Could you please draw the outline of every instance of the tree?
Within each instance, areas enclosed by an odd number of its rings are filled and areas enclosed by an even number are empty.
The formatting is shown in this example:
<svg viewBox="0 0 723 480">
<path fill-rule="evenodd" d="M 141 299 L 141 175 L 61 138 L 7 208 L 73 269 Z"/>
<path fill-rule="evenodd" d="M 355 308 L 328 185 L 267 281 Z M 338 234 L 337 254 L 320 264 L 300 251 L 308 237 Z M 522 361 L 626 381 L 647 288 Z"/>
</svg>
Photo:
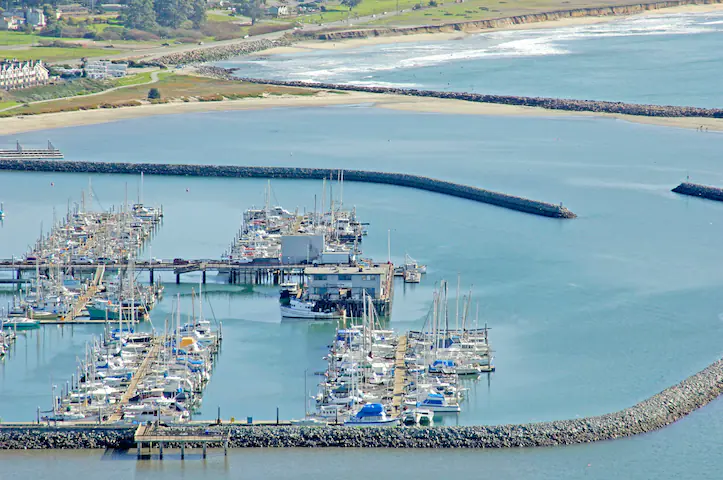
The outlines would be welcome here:
<svg viewBox="0 0 723 480">
<path fill-rule="evenodd" d="M 130 29 L 151 30 L 156 26 L 156 13 L 154 9 L 153 0 L 129 0 L 127 7 L 123 15 L 123 25 Z"/>
<path fill-rule="evenodd" d="M 257 20 L 263 17 L 265 10 L 262 0 L 243 0 L 238 7 L 243 15 L 249 17 L 252 21 L 252 25 L 256 23 Z"/>
<path fill-rule="evenodd" d="M 193 23 L 194 28 L 199 29 L 207 21 L 206 12 L 207 0 L 192 0 L 191 11 L 189 18 Z"/>
<path fill-rule="evenodd" d="M 160 91 L 156 88 L 151 88 L 148 93 L 148 99 L 151 100 L 157 100 L 161 98 L 161 96 Z"/>
<path fill-rule="evenodd" d="M 163 26 L 178 29 L 184 22 L 188 20 L 193 11 L 192 0 L 155 0 L 154 7 L 156 14 L 156 19 L 157 23 Z"/>
<path fill-rule="evenodd" d="M 361 0 L 341 0 L 341 4 L 346 6 L 349 7 L 350 12 L 354 7 L 355 7 L 361 3 Z"/>
</svg>

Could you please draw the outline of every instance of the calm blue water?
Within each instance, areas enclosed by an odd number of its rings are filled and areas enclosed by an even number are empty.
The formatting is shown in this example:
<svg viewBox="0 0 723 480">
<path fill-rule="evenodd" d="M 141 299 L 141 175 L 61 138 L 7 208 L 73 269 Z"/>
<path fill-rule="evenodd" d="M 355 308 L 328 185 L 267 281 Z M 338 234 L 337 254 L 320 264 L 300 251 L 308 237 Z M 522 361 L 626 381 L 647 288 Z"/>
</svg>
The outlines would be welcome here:
<svg viewBox="0 0 723 480">
<path fill-rule="evenodd" d="M 403 188 L 347 183 L 344 199 L 372 224 L 364 245 L 367 255 L 386 259 L 386 231 L 392 228 L 392 250 L 397 261 L 407 252 L 431 267 L 422 285 L 397 289 L 391 325 L 400 330 L 419 326 L 429 307 L 434 282 L 462 275 L 463 285 L 473 284 L 483 320 L 491 325 L 498 373 L 470 385 L 470 399 L 458 421 L 464 424 L 546 420 L 602 413 L 629 406 L 701 369 L 721 355 L 723 269 L 721 204 L 677 196 L 668 190 L 687 176 L 704 183 L 723 184 L 723 171 L 718 164 L 723 135 L 589 118 L 504 118 L 406 113 L 359 107 L 296 110 L 292 109 L 160 117 L 22 135 L 19 140 L 35 144 L 49 137 L 72 159 L 330 166 L 415 172 L 568 205 L 580 217 L 572 221 L 557 221 Z M 305 369 L 310 389 L 332 333 L 330 326 L 280 322 L 275 289 L 227 287 L 220 277 L 209 287 L 211 306 L 226 335 L 223 353 L 205 397 L 201 416 L 213 417 L 219 405 L 224 416 L 272 418 L 278 405 L 283 419 L 303 415 Z M 145 179 L 145 202 L 164 205 L 166 217 L 149 254 L 162 258 L 219 256 L 233 236 L 243 209 L 262 202 L 265 180 L 158 178 Z M 87 175 L 1 173 L 0 186 L 8 215 L 0 232 L 0 255 L 21 254 L 38 235 L 40 221 L 49 226 L 54 206 L 59 215 L 89 182 Z M 32 419 L 37 405 L 46 406 L 52 380 L 73 374 L 77 345 L 54 340 L 43 362 L 16 353 L 4 366 L 14 374 L 0 391 L 0 416 L 6 419 Z M 320 195 L 320 182 L 273 181 L 275 201 L 290 208 L 313 204 L 313 195 Z M 92 177 L 98 201 L 106 206 L 137 195 L 138 177 Z M 169 286 L 166 299 L 153 313 L 154 326 L 161 329 L 176 287 Z M 84 327 L 73 332 L 82 343 L 94 327 Z M 18 353 L 37 344 L 33 336 L 19 344 Z M 25 382 L 16 370 L 32 370 L 36 379 Z M 187 311 L 191 284 L 182 286 Z M 9 401 L 25 391 L 27 403 Z M 204 142 L 193 140 L 203 130 Z"/>
<path fill-rule="evenodd" d="M 718 87 L 723 71 L 723 13 L 655 15 L 620 19 L 607 23 L 561 28 L 495 32 L 472 35 L 453 41 L 401 43 L 340 50 L 321 50 L 308 53 L 270 56 L 259 59 L 243 57 L 219 64 L 228 67 L 238 67 L 240 76 L 373 85 L 388 85 L 430 89 L 516 95 L 605 100 L 644 103 L 723 107 L 723 95 Z"/>
</svg>

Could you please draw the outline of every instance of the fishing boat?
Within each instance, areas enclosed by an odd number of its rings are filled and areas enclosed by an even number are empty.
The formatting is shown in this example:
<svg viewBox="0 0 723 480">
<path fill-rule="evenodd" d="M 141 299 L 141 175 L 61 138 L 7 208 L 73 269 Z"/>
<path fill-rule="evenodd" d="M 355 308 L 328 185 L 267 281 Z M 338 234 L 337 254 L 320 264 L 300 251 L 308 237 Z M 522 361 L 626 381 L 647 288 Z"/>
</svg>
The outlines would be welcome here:
<svg viewBox="0 0 723 480">
<path fill-rule="evenodd" d="M 1 328 L 5 328 L 19 330 L 26 330 L 39 328 L 40 324 L 39 320 L 27 318 L 28 317 L 8 317 L 10 318 L 1 319 L 0 322 Z"/>
<path fill-rule="evenodd" d="M 370 403 L 365 405 L 353 416 L 343 423 L 346 426 L 358 426 L 362 427 L 373 426 L 381 427 L 388 426 L 397 426 L 401 420 L 398 417 L 394 418 L 388 416 L 382 404 L 378 403 Z"/>
<path fill-rule="evenodd" d="M 405 269 L 403 275 L 405 284 L 406 283 L 420 283 L 421 279 L 421 274 L 418 270 L 414 269 Z"/>
<path fill-rule="evenodd" d="M 1 201 L 0 203 L 0 219 L 4 218 L 5 216 L 3 203 Z"/>
<path fill-rule="evenodd" d="M 319 320 L 334 320 L 344 318 L 344 310 L 323 309 L 317 306 L 316 302 L 307 301 L 303 301 L 291 298 L 288 305 L 281 305 L 280 308 L 282 317 L 289 318 L 295 318 Z"/>
</svg>

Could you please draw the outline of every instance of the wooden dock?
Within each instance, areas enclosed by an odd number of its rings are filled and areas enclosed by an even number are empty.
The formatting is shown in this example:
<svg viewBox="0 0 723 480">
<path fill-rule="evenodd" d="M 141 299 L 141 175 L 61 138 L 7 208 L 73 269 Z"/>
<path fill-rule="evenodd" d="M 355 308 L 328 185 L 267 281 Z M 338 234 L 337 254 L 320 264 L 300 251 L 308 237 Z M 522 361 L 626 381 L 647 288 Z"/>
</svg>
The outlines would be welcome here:
<svg viewBox="0 0 723 480">
<path fill-rule="evenodd" d="M 137 446 L 137 458 L 141 459 L 145 458 L 149 459 L 154 446 L 157 445 L 159 449 L 159 457 L 162 461 L 164 453 L 164 446 L 171 444 L 180 446 L 181 454 L 181 459 L 185 459 L 185 450 L 188 444 L 200 444 L 202 447 L 202 457 L 205 459 L 207 455 L 207 447 L 209 443 L 219 443 L 223 445 L 225 456 L 227 453 L 230 437 L 230 432 L 209 431 L 208 429 L 190 432 L 186 429 L 178 430 L 153 424 L 143 424 L 138 427 L 134 435 L 134 439 Z"/>
<path fill-rule="evenodd" d="M 71 310 L 69 314 L 61 318 L 61 323 L 68 323 L 73 322 L 76 318 L 80 316 L 81 311 L 85 309 L 90 300 L 96 295 L 105 271 L 105 265 L 100 264 L 97 268 L 93 279 L 86 292 L 79 296 L 77 301 Z"/>
<path fill-rule="evenodd" d="M 394 383 L 392 403 L 392 416 L 397 416 L 401 414 L 402 409 L 407 378 L 407 371 L 405 361 L 408 339 L 407 334 L 400 336 L 395 355 L 394 372 Z"/>
<path fill-rule="evenodd" d="M 154 359 L 158 356 L 159 350 L 161 345 L 155 340 L 146 356 L 141 364 L 135 372 L 130 382 L 126 391 L 121 398 L 116 413 L 110 416 L 108 420 L 109 423 L 115 423 L 121 420 L 123 406 L 127 405 L 130 399 L 135 393 L 140 379 L 144 377 L 147 369 Z"/>
</svg>

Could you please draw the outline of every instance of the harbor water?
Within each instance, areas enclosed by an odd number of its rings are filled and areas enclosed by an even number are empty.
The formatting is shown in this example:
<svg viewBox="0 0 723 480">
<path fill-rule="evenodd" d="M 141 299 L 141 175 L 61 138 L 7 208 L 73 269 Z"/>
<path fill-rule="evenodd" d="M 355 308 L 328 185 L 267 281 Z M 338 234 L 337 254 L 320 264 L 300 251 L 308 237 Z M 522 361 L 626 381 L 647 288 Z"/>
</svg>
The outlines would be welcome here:
<svg viewBox="0 0 723 480">
<path fill-rule="evenodd" d="M 669 190 L 684 180 L 723 186 L 720 159 L 723 135 L 588 117 L 496 117 L 405 113 L 362 106 L 234 112 L 155 117 L 1 137 L 0 143 L 42 144 L 49 138 L 72 160 L 299 166 L 370 169 L 416 173 L 565 205 L 578 214 L 577 220 L 553 220 L 406 188 L 347 183 L 343 203 L 356 206 L 360 218 L 371 223 L 363 245 L 365 254 L 383 261 L 387 258 L 387 232 L 391 230 L 392 260 L 399 262 L 407 252 L 429 268 L 420 285 L 397 284 L 389 326 L 401 331 L 421 326 L 430 307 L 435 283 L 461 275 L 463 290 L 471 284 L 480 306 L 480 323 L 489 323 L 497 371 L 470 383 L 462 414 L 446 423 L 487 424 L 549 420 L 599 414 L 627 407 L 679 381 L 721 357 L 723 332 L 722 204 L 673 194 Z M 714 478 L 723 465 L 719 458 L 722 403 L 718 400 L 666 429 L 640 437 L 585 446 L 505 451 L 372 451 L 334 450 L 236 451 L 197 462 L 135 462 L 135 457 L 101 452 L 0 452 L 1 464 L 15 475 L 54 479 L 66 464 L 90 474 L 163 478 L 181 476 L 219 478 L 240 471 L 253 478 L 341 472 L 353 478 L 403 471 L 412 475 L 465 473 L 484 464 L 485 471 L 507 478 L 561 477 Z M 303 416 L 307 388 L 312 391 L 334 330 L 333 324 L 280 321 L 276 287 L 227 285 L 224 277 L 208 277 L 205 316 L 223 324 L 224 344 L 197 418 L 214 418 L 220 406 L 222 417 L 274 419 L 277 406 L 283 419 Z M 516 88 L 516 68 L 538 68 L 556 58 L 579 63 L 587 53 L 503 60 L 517 66 L 488 76 L 507 78 L 505 91 L 476 88 L 489 93 L 528 94 L 718 106 L 710 72 L 721 63 L 698 61 L 688 55 L 687 41 L 711 59 L 721 52 L 706 48 L 710 33 L 581 39 L 574 45 L 607 49 L 603 58 L 641 67 L 630 73 L 638 82 L 617 81 L 614 92 L 594 82 L 577 81 L 581 90 L 564 87 L 565 71 L 548 66 L 557 76 L 528 91 Z M 263 203 L 264 180 L 145 177 L 143 202 L 164 207 L 165 219 L 144 257 L 218 258 L 234 237 L 243 209 Z M 99 326 L 48 326 L 22 335 L 0 366 L 0 417 L 5 421 L 34 420 L 36 407 L 49 408 L 52 385 L 61 386 L 74 371 L 85 341 L 102 330 Z M 0 193 L 7 216 L 0 226 L 0 257 L 19 256 L 47 229 L 88 186 L 89 175 L 0 172 Z M 601 42 L 643 40 L 647 46 L 667 42 L 671 66 L 690 60 L 695 77 L 685 90 L 675 81 L 645 81 L 647 68 L 631 49 L 613 55 Z M 139 197 L 140 178 L 130 176 L 91 176 L 97 209 Z M 314 196 L 321 196 L 321 182 L 274 180 L 272 201 L 289 209 L 313 208 Z M 198 276 L 189 275 L 179 287 L 167 276 L 166 298 L 152 311 L 152 325 L 159 330 L 172 309 L 170 299 L 181 293 L 183 315 L 190 313 L 192 287 L 197 290 Z M 1 303 L 12 299 L 11 288 L 3 286 Z M 453 64 L 436 67 L 455 79 Z"/>
<path fill-rule="evenodd" d="M 713 184 L 723 183 L 717 159 L 723 140 L 722 135 L 588 118 L 504 118 L 403 113 L 362 106 L 303 110 L 288 109 L 162 117 L 21 135 L 21 142 L 61 136 L 65 156 L 73 159 L 330 166 L 414 172 L 567 205 L 580 216 L 571 222 L 542 218 L 405 188 L 349 183 L 344 188 L 345 203 L 356 206 L 360 217 L 371 222 L 364 253 L 383 261 L 387 254 L 387 230 L 391 230 L 393 260 L 399 262 L 407 252 L 430 267 L 422 285 L 397 285 L 390 324 L 400 331 L 421 326 L 430 306 L 435 282 L 461 275 L 464 287 L 473 283 L 482 321 L 490 325 L 498 372 L 468 385 L 470 395 L 458 420 L 462 424 L 524 422 L 599 414 L 629 406 L 692 374 L 720 356 L 723 329 L 721 223 L 722 204 L 676 195 L 669 190 L 685 177 Z M 280 321 L 276 288 L 225 286 L 226 277 L 211 278 L 207 290 L 216 320 L 223 323 L 225 343 L 198 417 L 214 418 L 220 405 L 224 417 L 271 419 L 279 406 L 282 419 L 304 414 L 304 370 L 311 390 L 334 330 L 332 325 Z M 243 209 L 263 203 L 264 180 L 146 177 L 143 195 L 147 204 L 163 204 L 165 218 L 147 254 L 159 258 L 218 258 L 233 237 Z M 4 173 L 0 177 L 8 215 L 0 232 L 4 255 L 19 254 L 39 235 L 39 223 L 52 224 L 53 205 L 58 216 L 88 183 L 88 175 Z M 22 378 L 4 385 L 37 396 L 36 401 L 16 404 L 0 396 L 0 415 L 6 420 L 30 420 L 50 397 L 50 380 L 72 375 L 78 348 L 56 340 L 49 348 L 66 360 L 14 366 L 24 358 L 13 352 L 4 369 L 31 369 L 41 389 L 23 385 Z M 273 202 L 291 209 L 313 206 L 314 195 L 321 196 L 320 181 L 272 180 Z M 138 196 L 139 177 L 93 177 L 94 202 L 107 205 Z M 159 331 L 170 312 L 176 285 L 168 285 L 165 301 L 152 311 L 152 322 Z M 19 341 L 17 352 L 37 347 L 42 331 Z M 189 274 L 181 288 L 190 314 L 190 291 L 199 280 Z M 202 145 L 176 139 L 193 137 L 194 131 L 207 131 Z M 134 140 L 132 148 L 114 139 L 117 131 Z M 83 335 L 102 327 L 73 327 Z"/>
</svg>

